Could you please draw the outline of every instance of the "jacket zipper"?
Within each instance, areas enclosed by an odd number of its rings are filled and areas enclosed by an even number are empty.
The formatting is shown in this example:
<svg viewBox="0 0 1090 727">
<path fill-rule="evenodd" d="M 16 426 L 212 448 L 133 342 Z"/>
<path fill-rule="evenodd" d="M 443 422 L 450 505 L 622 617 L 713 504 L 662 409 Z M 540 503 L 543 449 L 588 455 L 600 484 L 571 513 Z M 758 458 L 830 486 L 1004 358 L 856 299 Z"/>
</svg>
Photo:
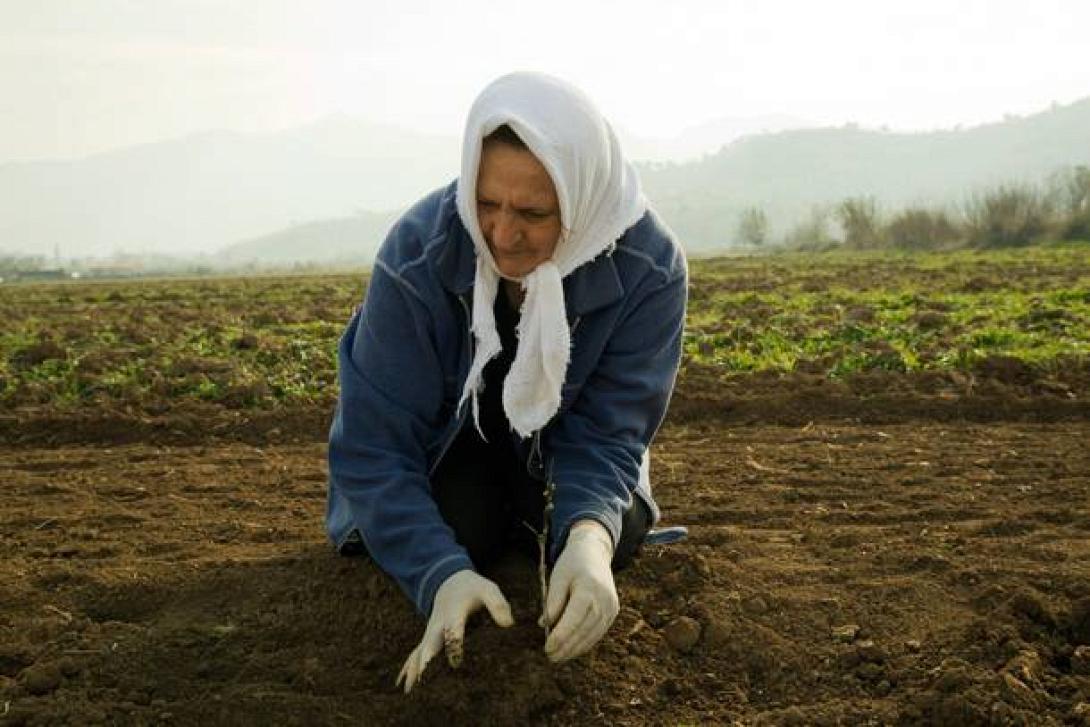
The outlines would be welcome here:
<svg viewBox="0 0 1090 727">
<path fill-rule="evenodd" d="M 530 454 L 527 460 L 527 473 L 540 479 L 545 470 L 541 448 L 541 431 L 537 430 L 533 435 Z M 457 416 L 457 424 L 449 437 L 442 447 L 439 455 L 429 470 L 429 476 L 433 475 L 436 471 L 452 445 L 465 422 L 469 409 L 468 404 Z M 472 334 L 472 321 L 469 308 L 463 297 L 459 295 L 458 299 L 466 318 L 467 336 L 469 343 L 469 361 L 466 368 L 467 372 L 472 362 L 473 352 L 475 341 Z M 582 317 L 577 317 L 571 327 L 571 335 L 575 332 L 581 322 Z"/>
<path fill-rule="evenodd" d="M 539 430 L 534 432 L 529 455 L 526 464 L 527 473 L 533 478 L 540 479 L 544 471 L 541 449 L 541 431 Z"/>
<path fill-rule="evenodd" d="M 467 401 L 462 411 L 456 412 L 456 425 L 447 440 L 443 445 L 439 454 L 429 471 L 429 479 L 436 471 L 457 437 L 465 422 L 471 403 Z M 462 296 L 458 295 L 457 297 L 465 315 L 466 322 L 469 357 L 466 367 L 467 375 L 471 366 L 475 345 L 472 329 L 472 321 L 468 305 Z"/>
</svg>

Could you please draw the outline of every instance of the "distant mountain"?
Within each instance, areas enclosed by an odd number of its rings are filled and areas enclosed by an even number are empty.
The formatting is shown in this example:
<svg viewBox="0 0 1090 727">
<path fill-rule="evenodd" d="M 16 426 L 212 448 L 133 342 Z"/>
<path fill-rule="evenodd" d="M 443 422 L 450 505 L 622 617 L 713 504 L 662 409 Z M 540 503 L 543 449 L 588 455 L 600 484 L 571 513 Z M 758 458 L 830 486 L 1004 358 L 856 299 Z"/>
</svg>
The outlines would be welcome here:
<svg viewBox="0 0 1090 727">
<path fill-rule="evenodd" d="M 695 162 L 638 165 L 648 198 L 691 251 L 718 249 L 732 246 L 739 213 L 754 204 L 765 210 L 777 234 L 810 213 L 815 206 L 830 205 L 852 196 L 873 196 L 888 210 L 914 203 L 959 206 L 975 190 L 999 183 L 1038 182 L 1055 170 L 1075 164 L 1090 164 L 1090 99 L 1029 116 L 963 130 L 922 133 L 895 133 L 847 127 L 788 131 L 744 137 Z M 320 254 L 325 245 L 360 234 L 361 249 L 371 249 L 382 237 L 363 238 L 358 220 L 329 220 L 320 227 L 299 227 L 263 239 L 276 246 L 279 255 L 294 249 L 307 259 Z M 251 240 L 251 250 L 261 243 Z"/>
<path fill-rule="evenodd" d="M 457 175 L 458 140 L 426 135 L 345 117 L 335 117 L 310 125 L 270 134 L 210 132 L 161 143 L 143 145 L 71 161 L 0 164 L 0 252 L 51 254 L 57 245 L 64 257 L 111 253 L 115 251 L 184 254 L 206 251 L 292 225 L 326 217 L 347 217 L 360 210 L 382 210 L 406 206 L 424 191 L 445 183 Z"/>
<path fill-rule="evenodd" d="M 356 212 L 403 208 L 427 191 L 452 180 L 458 173 L 459 139 L 428 135 L 339 115 L 308 125 L 274 133 L 252 134 L 217 131 L 70 160 L 0 164 L 0 253 L 61 255 L 67 257 L 128 253 L 186 255 L 212 251 L 240 240 L 263 239 L 274 230 L 272 240 L 296 239 L 302 226 L 313 231 L 329 229 L 305 225 L 311 220 L 328 218 L 355 230 L 362 223 Z M 665 141 L 630 139 L 633 151 L 651 158 L 681 158 L 715 150 L 741 133 L 778 128 L 790 121 L 781 116 L 715 121 Z M 326 255 L 320 247 L 304 247 L 301 254 Z"/>
<path fill-rule="evenodd" d="M 622 128 L 617 129 L 625 153 L 630 159 L 647 162 L 685 162 L 698 159 L 707 154 L 714 154 L 730 143 L 741 137 L 811 127 L 812 123 L 800 118 L 786 115 L 765 115 L 754 117 L 722 118 L 686 128 L 681 133 L 669 138 L 649 138 L 632 135 Z"/>
<path fill-rule="evenodd" d="M 251 263 L 266 266 L 283 266 L 300 261 L 336 265 L 371 264 L 377 250 L 399 213 L 395 212 L 379 213 L 362 212 L 350 217 L 316 221 L 293 226 L 281 231 L 257 237 L 227 246 L 220 251 L 218 258 L 226 264 Z"/>
<path fill-rule="evenodd" d="M 967 129 L 924 133 L 895 133 L 847 127 L 790 131 L 742 138 L 713 155 L 692 163 L 645 166 L 640 174 L 648 196 L 685 242 L 694 248 L 729 245 L 738 215 L 745 206 L 760 205 L 780 229 L 807 214 L 813 206 L 834 203 L 851 196 L 870 195 L 888 208 L 916 203 L 960 206 L 974 190 L 1001 183 L 1038 183 L 1060 167 L 1090 163 L 1090 98 L 1065 106 L 1056 106 L 1042 113 Z"/>
<path fill-rule="evenodd" d="M 0 164 L 0 253 L 52 254 L 56 245 L 63 257 L 109 254 L 118 251 L 183 255 L 218 250 L 231 261 L 368 261 L 395 213 L 377 211 L 401 209 L 458 174 L 458 139 L 431 136 L 338 116 L 308 126 L 264 135 L 214 132 L 68 161 Z M 1090 98 L 1033 115 L 967 129 L 925 133 L 895 133 L 847 127 L 751 134 L 690 162 L 639 164 L 647 196 L 690 249 L 696 250 L 730 246 L 740 210 L 752 205 L 763 207 L 777 233 L 809 213 L 813 206 L 832 204 L 848 196 L 869 195 L 889 209 L 916 202 L 960 205 L 972 190 L 1001 182 L 1038 181 L 1060 167 L 1090 163 Z M 715 149 L 713 136 L 736 134 L 747 124 L 770 129 L 793 122 L 787 117 L 719 121 L 668 142 L 629 141 L 631 157 L 653 156 L 651 147 Z"/>
</svg>

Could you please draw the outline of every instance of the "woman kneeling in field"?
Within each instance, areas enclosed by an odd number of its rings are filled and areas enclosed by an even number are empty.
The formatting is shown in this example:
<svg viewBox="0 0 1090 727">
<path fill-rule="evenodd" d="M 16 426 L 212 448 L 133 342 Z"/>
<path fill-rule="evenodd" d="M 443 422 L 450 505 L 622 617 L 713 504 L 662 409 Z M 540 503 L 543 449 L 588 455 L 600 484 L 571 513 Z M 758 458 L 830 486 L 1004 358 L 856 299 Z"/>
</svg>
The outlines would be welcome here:
<svg viewBox="0 0 1090 727">
<path fill-rule="evenodd" d="M 495 80 L 475 101 L 466 124 L 460 179 L 422 199 L 397 222 L 379 251 L 365 301 L 350 322 L 339 346 L 340 398 L 330 437 L 329 535 L 341 553 L 366 552 L 393 577 L 428 621 L 423 639 L 408 657 L 397 680 L 409 690 L 445 643 L 458 652 L 467 617 L 483 605 L 501 627 L 513 624 L 510 607 L 497 585 L 478 573 L 510 547 L 537 553 L 538 543 L 524 523 L 543 523 L 546 482 L 552 485 L 546 555 L 552 567 L 542 624 L 552 627 L 544 651 L 556 662 L 590 651 L 608 629 L 619 609 L 612 571 L 628 563 L 659 515 L 648 481 L 647 450 L 666 410 L 679 364 L 687 285 L 686 263 L 678 244 L 645 202 L 634 168 L 623 157 L 614 133 L 587 97 L 565 82 L 539 74 L 517 73 Z"/>
</svg>

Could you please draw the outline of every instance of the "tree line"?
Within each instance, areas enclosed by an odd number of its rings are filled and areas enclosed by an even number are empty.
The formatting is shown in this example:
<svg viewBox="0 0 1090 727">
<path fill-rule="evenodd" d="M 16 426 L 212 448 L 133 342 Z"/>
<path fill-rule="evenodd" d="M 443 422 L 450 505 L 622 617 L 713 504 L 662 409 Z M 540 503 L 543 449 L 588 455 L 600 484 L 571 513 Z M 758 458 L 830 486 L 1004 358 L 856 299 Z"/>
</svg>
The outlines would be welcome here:
<svg viewBox="0 0 1090 727">
<path fill-rule="evenodd" d="M 778 240 L 772 239 L 768 217 L 760 206 L 745 207 L 738 216 L 735 234 L 737 241 L 746 246 L 763 247 L 778 244 L 790 249 L 819 250 L 838 248 L 857 250 L 887 249 L 932 250 L 966 247 L 996 248 L 1025 246 L 1044 240 L 1090 240 L 1090 166 L 1080 165 L 1057 171 L 1042 185 L 1004 184 L 972 194 L 959 208 L 915 205 L 906 207 L 889 214 L 883 212 L 872 196 L 849 197 L 834 205 L 814 207 L 808 216 L 791 228 Z"/>
</svg>

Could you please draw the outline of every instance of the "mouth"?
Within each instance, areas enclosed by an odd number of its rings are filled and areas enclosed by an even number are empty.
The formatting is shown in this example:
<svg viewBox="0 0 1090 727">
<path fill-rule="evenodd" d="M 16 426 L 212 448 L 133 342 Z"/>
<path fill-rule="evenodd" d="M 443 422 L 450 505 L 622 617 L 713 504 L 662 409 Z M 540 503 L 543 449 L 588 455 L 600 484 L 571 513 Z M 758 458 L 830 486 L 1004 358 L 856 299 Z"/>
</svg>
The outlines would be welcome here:
<svg viewBox="0 0 1090 727">
<path fill-rule="evenodd" d="M 495 258 L 513 258 L 513 259 L 529 257 L 532 253 L 532 251 L 528 249 L 498 249 L 494 246 L 490 245 L 490 250 Z"/>
</svg>

